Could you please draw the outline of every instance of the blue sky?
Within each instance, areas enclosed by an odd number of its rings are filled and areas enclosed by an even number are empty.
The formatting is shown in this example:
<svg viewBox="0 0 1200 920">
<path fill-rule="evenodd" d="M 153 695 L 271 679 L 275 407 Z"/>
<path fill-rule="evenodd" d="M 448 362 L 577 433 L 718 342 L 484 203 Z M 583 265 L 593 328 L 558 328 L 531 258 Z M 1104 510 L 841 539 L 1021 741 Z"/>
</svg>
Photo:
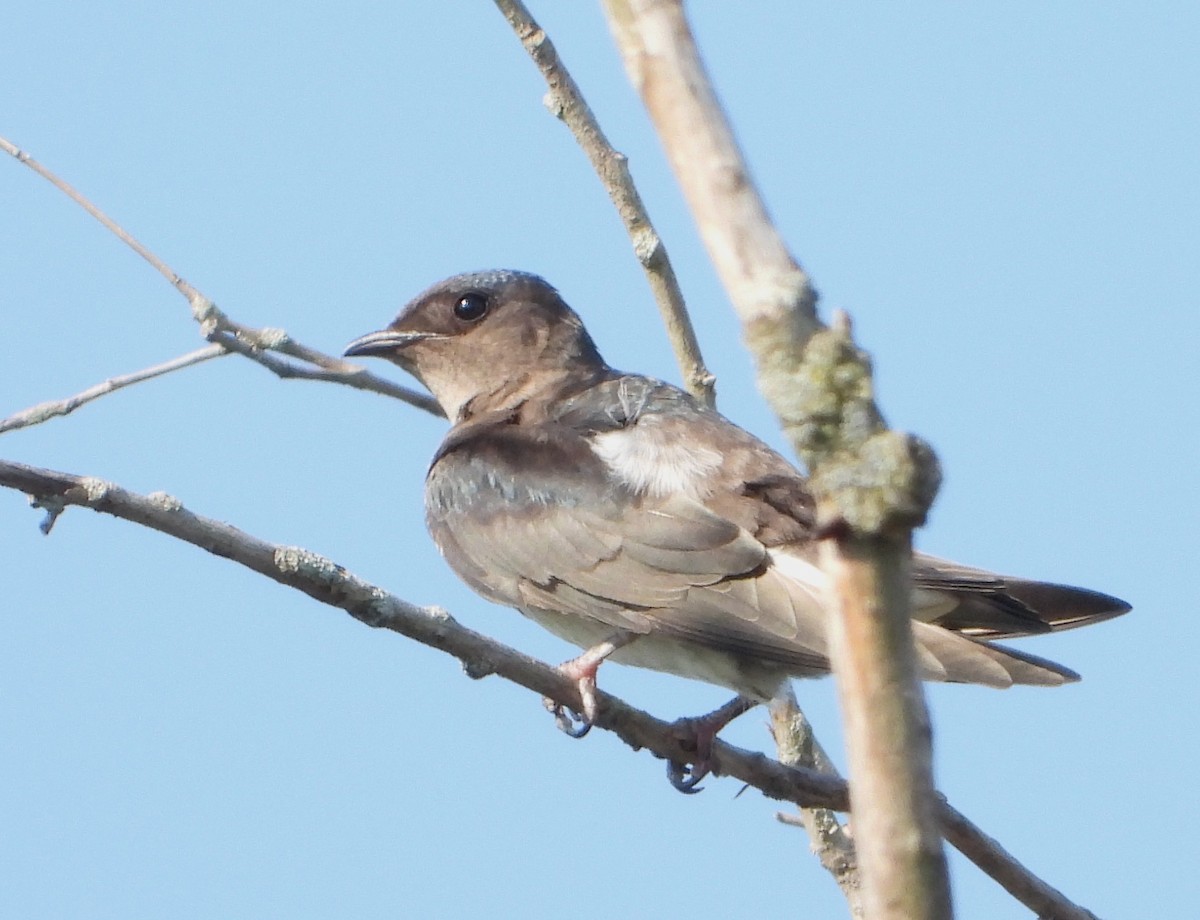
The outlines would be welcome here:
<svg viewBox="0 0 1200 920">
<path fill-rule="evenodd" d="M 705 54 L 775 218 L 824 295 L 824 308 L 846 308 L 876 362 L 879 395 L 890 422 L 928 437 L 941 456 L 947 480 L 919 546 L 980 567 L 1103 588 L 1136 605 L 1123 620 L 1024 644 L 1083 672 L 1084 683 L 1059 690 L 931 687 L 939 782 L 950 800 L 1052 883 L 1102 916 L 1183 915 L 1197 903 L 1195 600 L 1186 580 L 1196 558 L 1200 314 L 1193 303 L 1199 217 L 1200 13 L 1193 4 L 1023 3 L 995 6 L 693 3 L 692 13 Z M 577 743 L 558 733 L 533 695 L 494 679 L 473 683 L 449 660 L 160 535 L 76 509 L 45 539 L 22 496 L 0 491 L 0 543 L 6 568 L 0 618 L 0 915 L 27 918 L 518 916 L 842 914 L 841 895 L 768 802 L 717 779 L 700 797 L 673 793 L 659 763 L 598 732 Z M 542 81 L 491 3 L 103 4 L 14 5 L 0 31 L 0 132 L 75 184 L 240 322 L 278 327 L 327 352 L 386 322 L 411 295 L 448 273 L 501 265 L 544 273 L 579 310 L 611 364 L 677 380 L 671 354 L 621 226 L 567 131 L 541 108 Z M 553 662 L 571 651 L 512 612 L 483 603 L 449 574 L 422 529 L 421 480 L 445 423 L 388 400 L 329 385 L 280 381 L 240 359 L 227 358 L 117 394 L 64 419 L 0 438 L 0 456 L 174 494 L 190 507 L 274 541 L 309 546 L 413 602 L 442 604 L 464 622 Z M 0 167 L 0 416 L 199 347 L 185 302 L 93 220 L 7 157 Z M 541 4 L 535 10 L 632 169 L 674 259 L 727 415 L 782 448 L 773 419 L 757 394 L 733 318 L 594 4 Z M 699 713 L 723 701 L 722 690 L 609 666 L 602 685 L 664 717 Z M 952 860 L 962 916 L 1004 918 L 1028 915 L 974 869 Z M 823 740 L 839 747 L 832 682 L 808 681 L 797 689 Z M 728 733 L 739 744 L 767 745 L 762 716 L 750 715 Z"/>
</svg>

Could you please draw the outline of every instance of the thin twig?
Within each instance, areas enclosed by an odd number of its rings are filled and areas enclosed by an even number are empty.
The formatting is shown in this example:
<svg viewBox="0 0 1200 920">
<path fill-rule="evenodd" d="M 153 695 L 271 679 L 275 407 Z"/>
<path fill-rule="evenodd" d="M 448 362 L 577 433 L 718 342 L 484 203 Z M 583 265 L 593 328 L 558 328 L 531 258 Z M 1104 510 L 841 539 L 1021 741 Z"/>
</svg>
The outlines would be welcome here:
<svg viewBox="0 0 1200 920">
<path fill-rule="evenodd" d="M 581 706 L 576 684 L 556 669 L 461 625 L 442 609 L 416 607 L 360 579 L 332 561 L 304 549 L 265 542 L 227 524 L 189 512 L 177 499 L 163 493 L 141 495 L 104 481 L 0 460 L 0 485 L 30 495 L 35 506 L 46 509 L 45 533 L 68 505 L 82 506 L 148 527 L 235 562 L 347 613 L 368 625 L 388 629 L 457 657 L 472 678 L 494 674 L 569 706 Z M 1048 920 L 1096 920 L 1091 914 L 1033 875 L 996 842 L 941 799 L 938 810 L 949 842 L 1023 903 Z M 788 766 L 717 740 L 712 749 L 714 772 L 736 778 L 773 799 L 791 802 L 801 807 L 846 811 L 848 802 L 846 783 L 829 773 Z M 678 763 L 688 762 L 694 751 L 687 749 L 675 723 L 661 721 L 600 690 L 596 726 L 612 731 L 635 750 L 646 748 L 657 757 Z"/>
<path fill-rule="evenodd" d="M 191 302 L 201 295 L 169 267 L 71 185 L 34 159 L 28 153 L 0 136 L 0 149 L 8 153 L 60 190 L 146 261 Z"/>
<path fill-rule="evenodd" d="M 795 823 L 804 828 L 809 836 L 811 847 L 821 864 L 833 877 L 846 898 L 853 918 L 864 917 L 857 857 L 853 840 L 833 810 L 820 808 L 801 808 L 799 815 L 777 814 L 778 818 L 786 823 Z M 798 705 L 794 694 L 790 690 L 770 705 L 770 725 L 780 760 L 785 765 L 809 768 L 831 776 L 839 776 L 838 771 L 816 738 L 811 725 Z"/>
<path fill-rule="evenodd" d="M 84 404 L 122 388 L 215 358 L 228 354 L 228 350 L 220 344 L 211 344 L 203 348 L 139 371 L 124 375 L 110 378 L 75 395 L 61 400 L 44 402 L 16 413 L 0 421 L 0 434 L 40 423 L 52 418 L 67 415 Z"/>
<path fill-rule="evenodd" d="M 942 798 L 939 803 L 938 816 L 945 839 L 1006 890 L 1018 901 L 1032 910 L 1038 918 L 1052 918 L 1056 920 L 1099 920 L 1092 912 L 1071 902 L 1059 891 L 1030 872 L 997 842 Z"/>
<path fill-rule="evenodd" d="M 436 401 L 427 395 L 378 377 L 360 365 L 318 351 L 295 341 L 283 330 L 267 328 L 258 329 L 238 323 L 219 310 L 213 302 L 189 283 L 75 188 L 8 140 L 0 136 L 0 148 L 59 189 L 147 262 L 188 301 L 193 317 L 200 325 L 202 334 L 211 342 L 222 344 L 227 351 L 234 351 L 265 366 L 282 378 L 298 378 L 330 381 L 392 397 L 439 416 L 443 414 Z M 321 369 L 325 373 L 299 368 L 286 362 L 272 361 L 264 357 L 263 352 L 269 350 L 292 357 Z"/>
<path fill-rule="evenodd" d="M 243 334 L 234 334 L 227 326 L 207 336 L 210 340 L 264 367 L 282 379 L 301 379 L 337 383 L 397 399 L 437 416 L 444 417 L 444 412 L 433 398 L 374 374 L 358 364 L 328 359 L 328 369 L 307 367 L 285 360 L 274 353 L 290 354 L 289 344 L 276 341 L 269 345 L 255 344 L 254 331 L 241 327 Z M 264 333 L 281 332 L 277 330 L 257 330 Z"/>
<path fill-rule="evenodd" d="M 546 99 L 547 108 L 569 128 L 605 187 L 630 237 L 635 254 L 643 268 L 669 336 L 687 390 L 710 406 L 715 405 L 715 379 L 704 364 L 697 338 L 664 243 L 655 229 L 630 174 L 627 158 L 611 145 L 571 75 L 559 57 L 551 40 L 534 19 L 521 0 L 494 0 L 547 82 L 549 89 Z"/>
</svg>

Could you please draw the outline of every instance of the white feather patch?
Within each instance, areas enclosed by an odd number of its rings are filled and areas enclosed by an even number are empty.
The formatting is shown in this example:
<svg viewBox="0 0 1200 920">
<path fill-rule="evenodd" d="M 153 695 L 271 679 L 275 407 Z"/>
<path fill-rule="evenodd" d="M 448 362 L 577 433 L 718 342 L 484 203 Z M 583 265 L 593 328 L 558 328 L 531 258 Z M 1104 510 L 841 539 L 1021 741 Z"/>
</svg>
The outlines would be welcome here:
<svg viewBox="0 0 1200 920">
<path fill-rule="evenodd" d="M 820 609 L 830 609 L 831 603 L 829 595 L 830 588 L 827 576 L 818 566 L 783 549 L 776 548 L 768 551 L 772 566 L 781 574 L 800 587 L 812 598 L 816 607 Z"/>
<path fill-rule="evenodd" d="M 709 493 L 708 477 L 721 466 L 722 454 L 710 448 L 692 445 L 664 433 L 651 416 L 640 420 L 633 427 L 596 434 L 592 440 L 593 449 L 615 475 L 636 492 L 654 497 L 665 497 L 680 494 L 699 500 Z"/>
</svg>

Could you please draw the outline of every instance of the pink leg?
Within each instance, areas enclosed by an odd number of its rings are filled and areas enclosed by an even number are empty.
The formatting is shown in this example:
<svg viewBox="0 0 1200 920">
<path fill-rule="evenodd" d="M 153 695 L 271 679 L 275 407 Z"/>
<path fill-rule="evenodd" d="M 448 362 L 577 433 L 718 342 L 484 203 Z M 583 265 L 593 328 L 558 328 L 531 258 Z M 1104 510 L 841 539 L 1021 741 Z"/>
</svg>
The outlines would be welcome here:
<svg viewBox="0 0 1200 920">
<path fill-rule="evenodd" d="M 608 639 L 586 650 L 580 655 L 559 665 L 558 670 L 575 683 L 582 702 L 582 713 L 577 713 L 562 704 L 548 698 L 544 701 L 548 709 L 554 714 L 557 726 L 571 737 L 580 738 L 587 734 L 598 715 L 598 702 L 596 696 L 596 675 L 601 664 L 616 651 L 636 639 L 638 634 L 620 631 Z"/>
<path fill-rule="evenodd" d="M 758 705 L 758 701 L 740 695 L 723 706 L 704 716 L 678 719 L 675 726 L 694 740 L 696 755 L 691 765 L 668 762 L 667 769 L 668 779 L 674 788 L 686 794 L 693 794 L 702 790 L 698 785 L 712 770 L 711 760 L 713 744 L 718 733 L 733 720 Z"/>
</svg>

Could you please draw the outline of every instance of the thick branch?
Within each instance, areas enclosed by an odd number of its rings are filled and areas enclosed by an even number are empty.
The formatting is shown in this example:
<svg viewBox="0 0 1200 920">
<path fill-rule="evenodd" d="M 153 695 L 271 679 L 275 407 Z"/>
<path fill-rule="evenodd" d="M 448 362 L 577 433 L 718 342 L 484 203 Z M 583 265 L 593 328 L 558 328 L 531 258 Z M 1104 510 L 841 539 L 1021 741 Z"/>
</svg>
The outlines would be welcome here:
<svg viewBox="0 0 1200 920">
<path fill-rule="evenodd" d="M 336 563 L 301 548 L 283 546 L 263 541 L 227 524 L 192 513 L 165 492 L 141 495 L 104 481 L 0 460 L 0 485 L 30 495 L 35 505 L 47 510 L 44 532 L 70 504 L 85 507 L 148 527 L 235 562 L 348 613 L 369 626 L 388 629 L 457 657 L 472 678 L 494 674 L 570 706 L 581 706 L 575 684 L 556 669 L 458 624 L 442 609 L 416 607 L 352 575 Z M 996 843 L 940 798 L 938 807 L 950 842 L 1041 917 L 1083 920 L 1095 919 L 1024 868 Z M 739 779 L 772 798 L 805 807 L 846 811 L 848 800 L 845 782 L 827 773 L 789 767 L 717 740 L 712 753 L 716 772 Z M 614 732 L 635 750 L 645 748 L 661 758 L 683 763 L 692 755 L 671 723 L 662 722 L 600 690 L 597 726 Z"/>
<path fill-rule="evenodd" d="M 896 537 L 871 541 L 851 536 L 836 544 L 827 540 L 821 546 L 822 566 L 832 577 L 841 615 L 830 619 L 831 658 L 836 662 L 852 789 L 854 832 L 863 872 L 874 887 L 874 899 L 867 899 L 869 917 L 950 917 L 950 891 L 946 862 L 936 818 L 930 724 L 923 697 L 911 689 L 919 685 L 908 614 L 911 552 L 907 541 Z"/>
<path fill-rule="evenodd" d="M 413 606 L 362 580 L 330 560 L 303 549 L 267 543 L 230 525 L 189 512 L 178 500 L 164 493 L 141 495 L 103 481 L 0 460 L 0 485 L 29 494 L 49 513 L 45 531 L 67 506 L 77 505 L 137 523 L 202 548 L 346 612 L 367 625 L 389 629 L 459 658 L 468 674 L 477 678 L 493 673 L 577 709 L 582 706 L 575 683 L 556 669 L 461 625 L 443 610 Z M 716 772 L 742 780 L 771 798 L 806 805 L 846 810 L 846 787 L 840 780 L 810 771 L 788 768 L 761 755 L 717 741 L 712 752 Z M 600 691 L 597 726 L 614 732 L 634 749 L 646 748 L 658 757 L 683 764 L 691 755 L 676 728 Z"/>
<path fill-rule="evenodd" d="M 869 368 L 850 347 L 848 326 L 816 335 L 815 292 L 768 216 L 705 70 L 679 0 L 605 0 L 610 20 L 633 84 L 638 88 L 756 357 L 760 385 L 812 473 L 819 514 L 833 537 L 822 545 L 822 565 L 830 575 L 840 615 L 832 618 L 831 654 L 846 725 L 857 853 L 861 869 L 865 913 L 876 920 L 944 920 L 952 915 L 948 871 L 934 816 L 936 806 L 928 719 L 916 671 L 909 616 L 909 535 L 932 499 L 936 462 L 905 449 L 905 439 L 885 432 L 871 395 Z"/>
<path fill-rule="evenodd" d="M 794 260 L 770 220 L 765 203 L 753 185 L 730 126 L 704 70 L 679 3 L 656 0 L 605 0 L 606 11 L 631 80 L 641 95 L 694 216 L 708 252 L 744 325 L 765 321 L 786 326 L 782 331 L 795 349 L 818 327 L 815 311 L 816 295 L 806 274 Z"/>
<path fill-rule="evenodd" d="M 714 378 L 705 366 L 689 315 L 664 243 L 653 226 L 629 171 L 627 158 L 612 147 L 574 80 L 559 57 L 553 44 L 520 0 L 494 0 L 548 83 L 547 106 L 569 128 L 605 187 L 631 239 L 635 253 L 645 272 L 680 366 L 686 388 L 711 407 L 715 403 Z"/>
</svg>

